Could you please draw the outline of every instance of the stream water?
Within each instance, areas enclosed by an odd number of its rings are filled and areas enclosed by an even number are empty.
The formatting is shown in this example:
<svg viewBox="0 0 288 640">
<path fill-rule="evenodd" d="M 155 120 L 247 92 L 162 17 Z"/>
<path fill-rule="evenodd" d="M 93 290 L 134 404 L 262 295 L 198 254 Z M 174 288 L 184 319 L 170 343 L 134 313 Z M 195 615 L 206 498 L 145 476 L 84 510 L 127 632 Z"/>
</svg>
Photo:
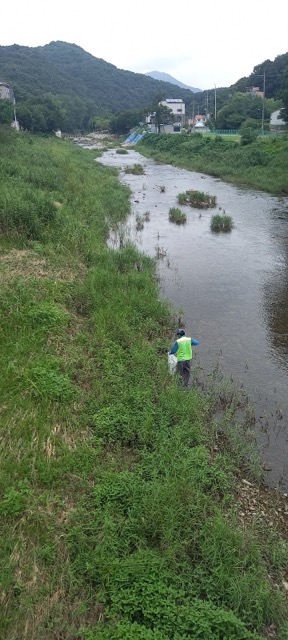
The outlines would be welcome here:
<svg viewBox="0 0 288 640">
<path fill-rule="evenodd" d="M 115 149 L 110 149 L 97 160 L 106 165 L 118 167 L 120 180 L 131 188 L 131 213 L 125 226 L 125 232 L 140 250 L 153 257 L 157 256 L 162 295 L 171 301 L 176 310 L 181 309 L 187 334 L 200 341 L 196 356 L 206 374 L 220 367 L 225 376 L 231 376 L 236 385 L 245 389 L 250 401 L 255 408 L 257 441 L 267 470 L 267 482 L 272 486 L 278 486 L 283 492 L 288 490 L 288 198 L 281 199 L 264 193 L 231 185 L 212 177 L 148 160 L 131 148 L 127 155 L 117 154 Z M 217 197 L 216 209 L 201 210 L 188 207 L 179 207 L 187 214 L 187 223 L 179 226 L 169 222 L 169 208 L 178 206 L 177 195 L 189 189 L 196 189 Z M 230 233 L 212 233 L 209 227 L 212 214 L 223 212 L 233 217 L 234 227 Z M 139 176 L 124 172 L 125 166 L 141 163 L 146 173 Z M 144 228 L 137 231 L 137 219 L 140 215 L 145 217 Z"/>
</svg>

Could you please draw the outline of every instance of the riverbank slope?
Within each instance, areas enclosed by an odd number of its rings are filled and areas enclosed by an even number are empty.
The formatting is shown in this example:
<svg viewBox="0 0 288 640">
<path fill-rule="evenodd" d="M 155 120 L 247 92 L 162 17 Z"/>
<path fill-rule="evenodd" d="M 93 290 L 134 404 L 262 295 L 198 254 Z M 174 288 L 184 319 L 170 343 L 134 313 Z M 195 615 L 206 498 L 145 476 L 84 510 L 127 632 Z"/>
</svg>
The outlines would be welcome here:
<svg viewBox="0 0 288 640">
<path fill-rule="evenodd" d="M 167 372 L 167 352 L 174 329 L 173 313 L 166 303 L 159 301 L 154 262 L 126 244 L 116 251 L 106 248 L 109 229 L 124 219 L 129 209 L 129 190 L 119 183 L 116 172 L 94 162 L 95 151 L 79 149 L 64 141 L 1 130 L 0 251 L 1 321 L 1 534 L 1 637 L 49 640 L 53 638 L 176 640 L 189 636 L 207 639 L 287 638 L 287 515 L 285 498 L 258 485 L 255 479 L 260 478 L 249 424 L 243 438 L 236 428 L 234 414 L 238 403 L 231 388 L 212 388 L 204 395 L 199 388 L 184 394 Z"/>
<path fill-rule="evenodd" d="M 222 136 L 214 136 L 197 134 L 146 134 L 136 145 L 137 151 L 160 162 L 166 163 L 218 177 L 225 181 L 260 189 L 279 196 L 288 194 L 288 136 L 257 138 L 249 144 L 242 145 L 239 141 L 231 140 Z"/>
</svg>

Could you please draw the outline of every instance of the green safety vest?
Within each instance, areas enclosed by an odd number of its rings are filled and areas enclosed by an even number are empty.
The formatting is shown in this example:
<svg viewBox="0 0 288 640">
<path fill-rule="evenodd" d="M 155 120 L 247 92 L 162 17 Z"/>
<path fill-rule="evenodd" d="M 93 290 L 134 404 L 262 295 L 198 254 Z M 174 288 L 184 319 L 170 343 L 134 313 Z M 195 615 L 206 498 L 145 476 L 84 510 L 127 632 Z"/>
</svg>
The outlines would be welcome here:
<svg viewBox="0 0 288 640">
<path fill-rule="evenodd" d="M 186 336 L 184 336 L 176 340 L 178 347 L 178 348 L 175 355 L 176 355 L 178 361 L 189 360 L 191 360 L 192 356 L 192 351 L 191 338 Z"/>
</svg>

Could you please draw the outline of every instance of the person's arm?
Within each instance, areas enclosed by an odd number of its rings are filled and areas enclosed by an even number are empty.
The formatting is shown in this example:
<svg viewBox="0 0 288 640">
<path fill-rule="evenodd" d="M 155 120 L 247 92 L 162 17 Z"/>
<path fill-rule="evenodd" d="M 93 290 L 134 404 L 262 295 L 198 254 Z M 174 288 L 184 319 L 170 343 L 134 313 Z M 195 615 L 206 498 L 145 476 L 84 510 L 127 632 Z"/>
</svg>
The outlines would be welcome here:
<svg viewBox="0 0 288 640">
<path fill-rule="evenodd" d="M 169 350 L 169 355 L 175 354 L 178 348 L 178 345 L 177 340 L 173 345 L 170 351 Z"/>
<path fill-rule="evenodd" d="M 199 342 L 195 339 L 191 338 L 191 344 L 195 346 L 199 345 Z"/>
</svg>

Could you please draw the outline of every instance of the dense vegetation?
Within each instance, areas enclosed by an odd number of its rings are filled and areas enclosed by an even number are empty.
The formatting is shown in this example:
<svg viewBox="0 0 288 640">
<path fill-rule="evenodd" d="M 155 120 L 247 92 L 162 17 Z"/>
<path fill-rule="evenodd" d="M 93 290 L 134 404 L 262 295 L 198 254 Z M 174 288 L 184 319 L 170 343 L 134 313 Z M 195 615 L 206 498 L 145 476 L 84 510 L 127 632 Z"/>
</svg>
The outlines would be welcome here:
<svg viewBox="0 0 288 640">
<path fill-rule="evenodd" d="M 53 42 L 43 47 L 32 48 L 17 45 L 7 46 L 0 46 L 0 58 L 1 80 L 13 85 L 17 106 L 17 114 L 25 129 L 45 130 L 40 118 L 44 119 L 47 100 L 50 113 L 53 112 L 53 128 L 59 127 L 68 132 L 74 132 L 78 130 L 92 130 L 98 123 L 106 128 L 108 118 L 123 111 L 137 112 L 137 123 L 141 111 L 154 101 L 155 96 L 175 95 L 175 85 L 158 81 L 148 76 L 118 69 L 113 65 L 91 55 L 78 46 L 62 42 Z M 191 91 L 178 88 L 177 96 L 189 101 L 193 95 Z M 128 129 L 136 123 L 129 120 Z"/>
<path fill-rule="evenodd" d="M 264 111 L 265 126 L 269 125 L 270 112 L 283 106 L 288 122 L 288 53 L 279 56 L 273 61 L 266 61 L 256 66 L 248 78 L 243 78 L 228 88 L 217 88 L 217 117 L 215 123 L 215 89 L 194 93 L 170 83 L 156 80 L 147 75 L 134 73 L 119 69 L 113 65 L 93 56 L 76 45 L 63 42 L 52 42 L 44 46 L 32 48 L 17 45 L 7 46 L 0 46 L 0 58 L 1 80 L 13 85 L 17 106 L 17 115 L 22 128 L 32 131 L 50 132 L 60 127 L 63 131 L 73 133 L 107 128 L 116 133 L 124 133 L 142 121 L 146 112 L 154 112 L 159 100 L 169 97 L 183 98 L 185 104 L 187 118 L 196 113 L 210 114 L 210 125 L 219 129 L 237 128 L 245 123 L 247 127 L 261 127 L 263 102 L 261 97 L 245 93 L 248 86 L 258 86 L 263 89 L 264 69 L 266 76 Z"/>
<path fill-rule="evenodd" d="M 276 194 L 288 194 L 288 136 L 278 137 L 256 138 L 249 144 L 239 144 L 239 141 L 228 139 L 221 136 L 204 135 L 196 133 L 175 135 L 163 134 L 147 134 L 135 145 L 140 152 L 159 161 L 168 163 L 220 177 L 224 180 L 255 187 Z"/>
<path fill-rule="evenodd" d="M 259 640 L 276 630 L 278 640 L 288 637 L 287 607 L 279 586 L 288 559 L 286 544 L 269 526 L 240 527 L 237 521 L 237 496 L 240 466 L 251 479 L 249 429 L 243 440 L 235 425 L 236 397 L 232 386 L 225 383 L 205 396 L 193 390 L 184 394 L 167 371 L 166 353 L 174 325 L 169 307 L 159 300 L 154 263 L 123 240 L 118 251 L 107 248 L 108 229 L 124 219 L 129 207 L 128 190 L 118 182 L 116 172 L 94 163 L 95 152 L 73 147 L 69 142 L 0 130 L 1 157 L 0 172 L 0 241 L 1 439 L 0 492 L 1 534 L 1 638 L 39 640 L 97 640 L 183 640 L 188 637 L 215 640 Z"/>
</svg>

